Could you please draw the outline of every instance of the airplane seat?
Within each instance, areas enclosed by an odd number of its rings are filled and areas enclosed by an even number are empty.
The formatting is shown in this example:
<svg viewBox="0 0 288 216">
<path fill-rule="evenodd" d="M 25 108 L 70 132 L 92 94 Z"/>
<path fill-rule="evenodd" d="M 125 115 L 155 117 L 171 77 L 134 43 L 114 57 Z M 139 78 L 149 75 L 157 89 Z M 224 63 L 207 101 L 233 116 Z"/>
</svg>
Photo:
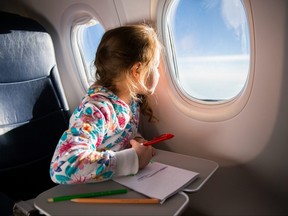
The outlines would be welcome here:
<svg viewBox="0 0 288 216">
<path fill-rule="evenodd" d="M 55 185 L 50 178 L 49 171 L 50 161 L 56 146 L 64 130 L 67 130 L 70 113 L 58 72 L 55 57 L 54 49 L 52 39 L 45 29 L 37 21 L 14 14 L 4 12 L 0 12 L 0 126 L 0 189 L 1 199 L 0 210 L 3 206 L 3 197 L 6 196 L 8 200 L 12 200 L 15 202 L 34 198 L 39 194 Z"/>
</svg>

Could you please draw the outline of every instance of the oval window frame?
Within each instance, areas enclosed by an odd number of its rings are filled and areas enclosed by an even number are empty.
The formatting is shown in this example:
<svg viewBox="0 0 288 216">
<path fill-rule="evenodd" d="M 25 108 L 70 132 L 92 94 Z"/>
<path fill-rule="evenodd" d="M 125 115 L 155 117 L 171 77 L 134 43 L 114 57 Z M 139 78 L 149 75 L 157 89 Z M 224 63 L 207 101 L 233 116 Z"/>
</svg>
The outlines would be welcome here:
<svg viewBox="0 0 288 216">
<path fill-rule="evenodd" d="M 170 98 L 178 109 L 186 115 L 197 120 L 211 122 L 228 120 L 239 114 L 244 108 L 248 101 L 252 91 L 255 67 L 255 44 L 254 29 L 251 4 L 249 0 L 242 1 L 247 16 L 250 40 L 250 62 L 249 71 L 246 83 L 238 95 L 228 100 L 223 101 L 211 102 L 200 100 L 192 97 L 186 93 L 179 82 L 179 80 L 175 71 L 176 65 L 175 57 L 172 43 L 169 36 L 168 23 L 168 17 L 170 13 L 170 9 L 176 1 L 174 0 L 161 0 L 158 5 L 158 10 L 157 24 L 157 28 L 160 36 L 166 49 L 166 52 L 164 58 L 164 63 L 169 73 L 169 84 L 171 87 L 168 91 Z"/>
</svg>

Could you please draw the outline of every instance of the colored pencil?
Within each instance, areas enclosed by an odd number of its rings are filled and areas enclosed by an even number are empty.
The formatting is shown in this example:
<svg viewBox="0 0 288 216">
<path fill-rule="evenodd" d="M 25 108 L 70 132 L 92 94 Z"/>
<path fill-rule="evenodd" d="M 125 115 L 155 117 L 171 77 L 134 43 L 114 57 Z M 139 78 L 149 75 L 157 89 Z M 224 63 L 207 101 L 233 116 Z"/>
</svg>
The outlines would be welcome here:
<svg viewBox="0 0 288 216">
<path fill-rule="evenodd" d="M 76 199 L 71 199 L 72 202 L 81 203 L 90 203 L 107 204 L 156 204 L 160 203 L 160 201 L 159 199 L 149 198 L 122 198 L 110 199 L 90 198 L 80 198 Z"/>
<path fill-rule="evenodd" d="M 94 197 L 105 196 L 119 194 L 123 194 L 128 192 L 128 190 L 126 189 L 119 189 L 115 190 L 103 191 L 87 193 L 80 194 L 76 194 L 72 195 L 62 196 L 51 198 L 48 199 L 48 202 L 55 202 L 69 200 L 77 198 L 83 198 Z"/>
<path fill-rule="evenodd" d="M 167 134 L 163 134 L 157 137 L 156 137 L 153 139 L 149 141 L 143 143 L 142 145 L 147 146 L 155 144 L 161 142 L 165 140 L 170 139 L 174 137 L 174 135 L 169 133 L 165 133 Z"/>
</svg>

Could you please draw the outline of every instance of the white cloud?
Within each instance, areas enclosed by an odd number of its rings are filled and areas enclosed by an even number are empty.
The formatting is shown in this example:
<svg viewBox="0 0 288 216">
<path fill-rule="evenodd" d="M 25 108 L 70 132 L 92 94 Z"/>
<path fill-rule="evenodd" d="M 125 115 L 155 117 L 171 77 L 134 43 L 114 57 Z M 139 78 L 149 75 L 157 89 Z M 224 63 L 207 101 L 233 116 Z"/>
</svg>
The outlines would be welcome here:
<svg viewBox="0 0 288 216">
<path fill-rule="evenodd" d="M 242 41 L 242 51 L 243 51 L 247 50 L 247 46 L 246 39 L 247 38 L 245 30 L 246 22 L 246 16 L 243 5 L 242 4 L 240 0 L 222 0 L 221 3 L 221 9 L 222 17 L 227 27 L 233 29 L 237 38 L 241 39 Z"/>
<path fill-rule="evenodd" d="M 187 57 L 180 57 L 178 58 L 179 62 L 184 62 L 182 63 L 189 62 L 229 62 L 234 61 L 232 62 L 239 61 L 249 61 L 250 56 L 248 55 L 218 55 L 214 56 L 197 56 L 191 57 L 193 56 Z"/>
</svg>

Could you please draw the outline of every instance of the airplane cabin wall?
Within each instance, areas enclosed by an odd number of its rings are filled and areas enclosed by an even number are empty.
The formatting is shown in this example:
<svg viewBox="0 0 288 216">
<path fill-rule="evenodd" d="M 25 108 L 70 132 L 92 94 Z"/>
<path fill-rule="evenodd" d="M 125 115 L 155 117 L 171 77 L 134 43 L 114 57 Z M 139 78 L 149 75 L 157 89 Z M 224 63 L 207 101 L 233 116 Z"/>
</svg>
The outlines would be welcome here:
<svg viewBox="0 0 288 216">
<path fill-rule="evenodd" d="M 288 159 L 287 155 L 288 145 L 287 128 L 288 124 L 287 75 L 288 66 L 287 57 L 288 19 L 287 15 L 288 1 L 272 1 L 268 0 L 262 1 L 252 0 L 251 4 L 255 35 L 254 43 L 255 47 L 255 63 L 253 87 L 248 102 L 242 111 L 233 118 L 224 121 L 206 122 L 194 119 L 181 112 L 173 103 L 171 96 L 171 82 L 166 74 L 161 74 L 161 79 L 156 93 L 157 99 L 154 106 L 161 121 L 156 125 L 145 123 L 142 127 L 144 134 L 152 137 L 158 133 L 171 132 L 175 134 L 174 139 L 158 145 L 160 148 L 185 154 L 197 156 L 213 160 L 219 163 L 220 167 L 212 177 L 199 192 L 190 195 L 190 211 L 207 215 L 282 215 L 287 214 L 288 189 L 287 185 L 288 179 Z"/>
<path fill-rule="evenodd" d="M 145 118 L 141 128 L 142 133 L 149 139 L 161 133 L 168 132 L 175 134 L 174 138 L 164 143 L 158 144 L 158 148 L 189 155 L 201 157 L 219 162 L 220 167 L 198 193 L 190 194 L 190 206 L 185 214 L 208 215 L 283 215 L 288 213 L 288 186 L 288 157 L 286 156 L 288 148 L 288 102 L 286 93 L 288 92 L 288 60 L 288 41 L 288 1 L 282 0 L 250 0 L 254 28 L 255 62 L 253 87 L 247 104 L 239 114 L 229 120 L 210 122 L 193 119 L 180 111 L 170 97 L 175 94 L 165 62 L 161 64 L 161 78 L 155 96 L 151 98 L 153 107 L 160 120 L 157 124 L 146 123 Z M 69 26 L 76 17 L 86 13 L 95 14 L 106 28 L 130 23 L 153 20 L 156 24 L 156 12 L 157 1 L 127 0 L 72 0 L 48 0 L 1 0 L 0 8 L 9 11 L 32 17 L 38 20 L 51 32 L 55 48 L 58 66 L 71 111 L 77 106 L 82 96 L 84 91 L 75 72 L 77 68 L 73 61 L 73 57 L 67 36 L 70 32 Z"/>
<path fill-rule="evenodd" d="M 190 211 L 206 215 L 282 215 L 287 214 L 288 189 L 287 185 L 288 179 L 288 157 L 286 156 L 288 148 L 288 137 L 287 133 L 288 119 L 288 104 L 287 95 L 288 67 L 287 56 L 288 44 L 287 40 L 288 36 L 288 1 L 266 1 L 251 0 L 252 13 L 254 28 L 255 62 L 253 87 L 248 102 L 242 111 L 235 117 L 224 121 L 206 122 L 193 119 L 180 111 L 173 103 L 171 96 L 171 82 L 168 76 L 161 74 L 161 78 L 157 91 L 157 101 L 154 106 L 160 119 L 159 125 L 146 124 L 142 126 L 145 135 L 151 136 L 168 131 L 176 134 L 174 139 L 158 145 L 160 148 L 185 154 L 197 156 L 213 160 L 219 163 L 220 167 L 212 177 L 199 192 L 190 195 Z"/>
</svg>

